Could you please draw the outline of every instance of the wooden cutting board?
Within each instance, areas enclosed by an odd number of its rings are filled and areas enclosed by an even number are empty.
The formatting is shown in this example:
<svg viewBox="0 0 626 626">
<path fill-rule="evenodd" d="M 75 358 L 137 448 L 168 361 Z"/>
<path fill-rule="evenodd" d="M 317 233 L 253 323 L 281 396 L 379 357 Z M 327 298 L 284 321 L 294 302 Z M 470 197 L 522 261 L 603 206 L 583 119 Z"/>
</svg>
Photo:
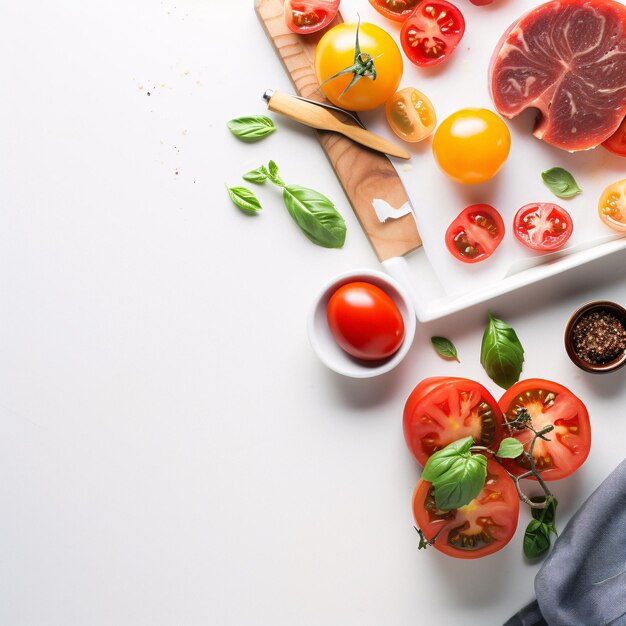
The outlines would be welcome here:
<svg viewBox="0 0 626 626">
<path fill-rule="evenodd" d="M 407 202 L 408 198 L 397 172 L 387 157 L 357 144 L 339 134 L 325 131 L 315 131 L 356 215 L 380 261 L 406 254 L 420 246 L 421 241 L 413 216 L 409 214 L 397 219 L 389 219 L 384 223 L 379 221 L 372 204 L 375 198 L 384 200 L 397 209 Z M 255 0 L 256 11 L 265 29 L 293 83 L 298 95 L 315 101 L 325 101 L 314 71 L 315 47 L 326 30 L 307 36 L 296 35 L 287 28 L 283 15 L 283 0 Z M 343 21 L 339 13 L 330 27 Z M 347 116 L 341 120 L 353 123 Z"/>
</svg>

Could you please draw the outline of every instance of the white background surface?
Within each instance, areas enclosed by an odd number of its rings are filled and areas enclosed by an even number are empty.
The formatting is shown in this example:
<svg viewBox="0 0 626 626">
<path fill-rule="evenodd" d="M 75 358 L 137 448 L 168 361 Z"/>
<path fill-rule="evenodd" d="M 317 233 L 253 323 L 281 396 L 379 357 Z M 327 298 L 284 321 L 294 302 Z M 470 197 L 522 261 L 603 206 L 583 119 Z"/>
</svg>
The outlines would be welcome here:
<svg viewBox="0 0 626 626">
<path fill-rule="evenodd" d="M 290 89 L 248 1 L 93 2 L 4 2 L 0 10 L 0 74 L 3 78 L 0 131 L 0 619 L 1 625 L 316 624 L 499 624 L 530 599 L 536 566 L 523 561 L 520 531 L 507 549 L 475 563 L 452 560 L 433 550 L 418 553 L 409 504 L 419 472 L 404 446 L 400 422 L 404 401 L 418 380 L 431 375 L 462 375 L 479 380 L 499 395 L 478 364 L 486 305 L 418 328 L 414 346 L 399 369 L 374 381 L 353 381 L 333 375 L 316 360 L 306 340 L 305 320 L 314 292 L 333 274 L 360 266 L 378 266 L 312 133 L 280 119 L 277 133 L 255 146 L 238 143 L 225 128 L 227 118 L 264 111 L 259 97 L 267 87 Z M 527 351 L 524 375 L 552 378 L 571 387 L 588 404 L 593 422 L 593 448 L 586 465 L 573 477 L 553 486 L 559 499 L 560 527 L 623 456 L 625 371 L 602 377 L 586 376 L 567 361 L 561 335 L 570 311 L 593 296 L 625 302 L 624 253 L 492 302 L 489 307 L 515 327 Z M 335 200 L 349 227 L 344 250 L 324 250 L 309 243 L 292 223 L 273 188 L 257 190 L 266 210 L 256 219 L 240 214 L 228 201 L 222 184 L 238 184 L 240 173 L 274 158 L 287 181 L 315 187 Z M 457 344 L 463 364 L 445 363 L 433 353 L 428 337 L 448 334 Z M 361 2 L 362 19 L 376 19 L 367 2 Z"/>
</svg>

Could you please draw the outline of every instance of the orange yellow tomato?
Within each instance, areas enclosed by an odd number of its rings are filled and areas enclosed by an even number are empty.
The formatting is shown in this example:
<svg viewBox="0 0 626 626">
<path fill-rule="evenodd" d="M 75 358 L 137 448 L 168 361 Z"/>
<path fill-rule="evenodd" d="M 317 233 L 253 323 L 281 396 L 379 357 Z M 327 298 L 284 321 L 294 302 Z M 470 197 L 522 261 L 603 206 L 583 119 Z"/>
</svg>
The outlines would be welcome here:
<svg viewBox="0 0 626 626">
<path fill-rule="evenodd" d="M 375 108 L 385 103 L 395 92 L 402 76 L 403 64 L 401 54 L 397 45 L 391 36 L 381 28 L 373 24 L 363 23 L 359 26 L 354 23 L 342 23 L 328 30 L 318 44 L 315 56 L 315 72 L 324 94 L 334 105 L 353 111 L 360 111 Z M 360 63 L 371 63 L 376 77 L 369 71 L 348 88 L 354 74 L 350 72 L 331 78 L 336 74 L 355 65 L 358 61 L 354 56 L 360 56 Z M 355 54 L 357 27 L 359 37 L 360 55 Z"/>
<path fill-rule="evenodd" d="M 447 175 L 458 182 L 468 184 L 485 182 L 494 176 L 504 164 L 509 154 L 511 141 L 510 132 L 502 119 L 490 110 L 469 108 L 460 110 L 445 119 L 436 130 L 433 140 L 433 154 L 438 164 Z"/>
<path fill-rule="evenodd" d="M 615 230 L 622 232 L 626 230 L 626 179 L 622 179 L 610 185 L 602 192 L 598 206 L 599 215 L 603 222 Z"/>
<path fill-rule="evenodd" d="M 407 142 L 419 142 L 432 134 L 436 125 L 436 116 L 434 108 L 431 102 L 423 93 L 412 87 L 408 87 L 396 92 L 392 98 L 386 102 L 386 117 L 391 128 L 396 135 Z"/>
</svg>

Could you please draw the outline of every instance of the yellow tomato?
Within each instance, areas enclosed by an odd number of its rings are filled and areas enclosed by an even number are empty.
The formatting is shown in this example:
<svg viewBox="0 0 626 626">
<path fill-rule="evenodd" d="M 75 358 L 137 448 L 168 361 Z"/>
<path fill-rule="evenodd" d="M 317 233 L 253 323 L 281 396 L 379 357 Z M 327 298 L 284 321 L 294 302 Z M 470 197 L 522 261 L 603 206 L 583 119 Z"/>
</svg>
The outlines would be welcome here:
<svg viewBox="0 0 626 626">
<path fill-rule="evenodd" d="M 620 231 L 626 231 L 626 179 L 622 179 L 608 186 L 601 195 L 598 207 L 599 215 L 603 222 L 615 230 Z"/>
<path fill-rule="evenodd" d="M 436 130 L 433 141 L 433 151 L 436 161 L 444 172 L 457 182 L 469 184 L 479 183 L 489 180 L 498 172 L 508 157 L 511 142 L 510 133 L 506 125 L 500 117 L 491 111 L 484 109 L 462 109 L 445 119 Z"/>
<path fill-rule="evenodd" d="M 395 134 L 402 139 L 409 142 L 419 142 L 432 134 L 436 124 L 436 117 L 434 107 L 428 98 L 415 88 L 404 88 L 396 93 L 386 104 L 386 115 L 388 123 Z"/>
<path fill-rule="evenodd" d="M 360 54 L 356 54 L 357 24 L 342 23 L 329 30 L 318 43 L 315 58 L 315 72 L 324 94 L 334 105 L 353 111 L 369 110 L 385 103 L 396 91 L 402 75 L 403 65 L 399 48 L 390 35 L 378 26 L 367 23 L 360 24 L 358 31 Z M 365 72 L 353 85 L 346 89 L 355 75 L 352 71 L 332 79 L 335 74 L 352 67 L 359 67 Z"/>
</svg>

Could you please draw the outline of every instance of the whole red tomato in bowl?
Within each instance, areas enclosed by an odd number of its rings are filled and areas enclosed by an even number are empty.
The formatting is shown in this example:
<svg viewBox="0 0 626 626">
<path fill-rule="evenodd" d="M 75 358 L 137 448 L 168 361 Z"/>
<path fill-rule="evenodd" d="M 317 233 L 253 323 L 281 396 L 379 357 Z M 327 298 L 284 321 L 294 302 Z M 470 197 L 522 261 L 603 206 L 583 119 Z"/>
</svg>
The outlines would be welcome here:
<svg viewBox="0 0 626 626">
<path fill-rule="evenodd" d="M 383 272 L 366 269 L 358 269 L 335 276 L 323 286 L 316 297 L 308 318 L 307 327 L 310 342 L 316 354 L 325 365 L 337 373 L 354 378 L 368 378 L 388 372 L 400 363 L 409 351 L 415 334 L 416 318 L 409 294 L 395 281 Z"/>
</svg>

